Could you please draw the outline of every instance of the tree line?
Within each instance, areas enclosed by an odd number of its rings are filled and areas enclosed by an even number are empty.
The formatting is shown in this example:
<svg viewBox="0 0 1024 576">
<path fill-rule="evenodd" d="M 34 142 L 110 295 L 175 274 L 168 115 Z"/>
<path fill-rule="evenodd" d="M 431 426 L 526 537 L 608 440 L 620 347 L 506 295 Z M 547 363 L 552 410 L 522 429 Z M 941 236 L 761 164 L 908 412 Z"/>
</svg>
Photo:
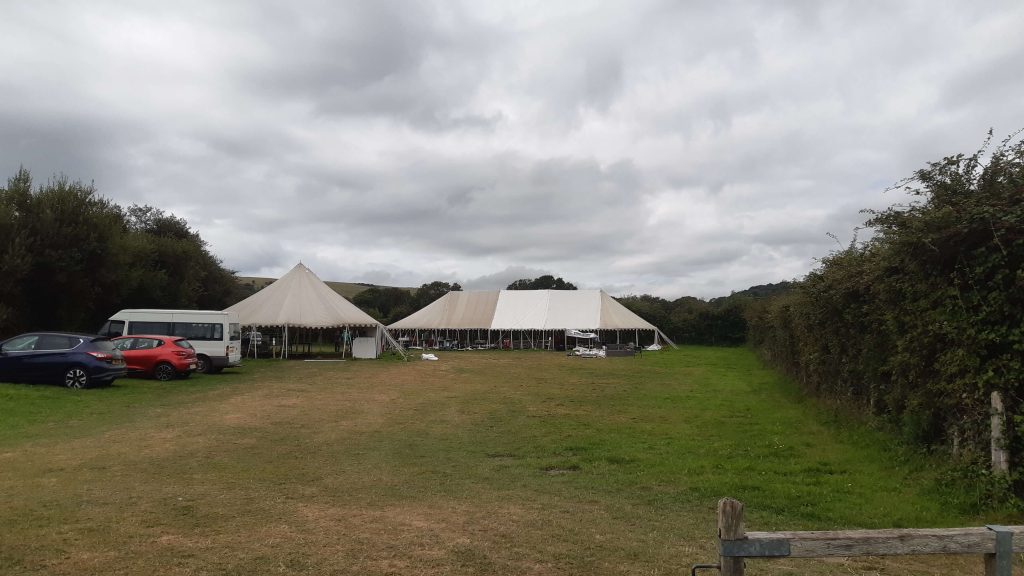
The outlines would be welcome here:
<svg viewBox="0 0 1024 576">
<path fill-rule="evenodd" d="M 785 282 L 755 286 L 728 296 L 706 300 L 688 296 L 670 300 L 646 294 L 638 296 L 632 295 L 616 299 L 639 316 L 658 327 L 677 344 L 720 346 L 738 346 L 746 344 L 748 331 L 747 310 L 758 301 L 786 292 L 794 286 L 794 282 Z"/>
<path fill-rule="evenodd" d="M 360 292 L 353 297 L 352 302 L 362 310 L 385 325 L 392 323 L 409 315 L 419 310 L 451 291 L 461 291 L 462 287 L 457 283 L 450 283 L 439 281 L 435 281 L 421 285 L 418 289 L 412 290 L 404 288 L 390 287 L 372 287 Z"/>
<path fill-rule="evenodd" d="M 97 194 L 94 187 L 60 175 L 35 188 L 29 170 L 22 168 L 0 190 L 0 336 L 5 337 L 29 330 L 69 330 L 94 332 L 110 314 L 124 308 L 148 308 L 222 309 L 234 302 L 238 292 L 237 277 L 207 250 L 206 244 L 185 220 L 154 207 L 134 205 L 124 208 Z"/>
</svg>

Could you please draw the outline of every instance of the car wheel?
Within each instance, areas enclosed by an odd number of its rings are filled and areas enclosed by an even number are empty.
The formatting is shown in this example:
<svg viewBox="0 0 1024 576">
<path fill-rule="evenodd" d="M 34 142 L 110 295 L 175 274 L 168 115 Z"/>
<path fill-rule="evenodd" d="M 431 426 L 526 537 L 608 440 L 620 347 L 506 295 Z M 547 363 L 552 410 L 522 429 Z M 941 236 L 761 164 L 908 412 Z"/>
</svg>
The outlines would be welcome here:
<svg viewBox="0 0 1024 576">
<path fill-rule="evenodd" d="M 90 384 L 90 376 L 83 368 L 75 366 L 70 368 L 65 372 L 64 381 L 64 385 L 69 388 L 79 389 L 88 388 Z"/>
<path fill-rule="evenodd" d="M 198 355 L 196 362 L 196 371 L 202 373 L 207 373 L 211 372 L 212 367 L 210 361 L 208 357 L 204 355 Z"/>
<path fill-rule="evenodd" d="M 160 381 L 168 381 L 173 379 L 176 373 L 174 367 L 166 363 L 159 363 L 154 370 L 154 378 Z"/>
</svg>

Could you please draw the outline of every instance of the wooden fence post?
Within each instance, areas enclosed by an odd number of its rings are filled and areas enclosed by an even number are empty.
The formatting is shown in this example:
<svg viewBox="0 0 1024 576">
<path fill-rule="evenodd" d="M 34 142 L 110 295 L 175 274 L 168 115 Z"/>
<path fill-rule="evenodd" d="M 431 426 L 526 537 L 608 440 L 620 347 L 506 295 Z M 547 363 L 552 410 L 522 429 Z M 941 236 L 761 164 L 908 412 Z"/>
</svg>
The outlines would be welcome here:
<svg viewBox="0 0 1024 576">
<path fill-rule="evenodd" d="M 1006 424 L 1005 408 L 1000 393 L 994 390 L 991 394 L 991 466 L 993 474 L 1002 475 L 1008 475 L 1009 471 L 1009 458 L 1004 438 L 1005 422 Z"/>
<path fill-rule="evenodd" d="M 744 508 L 743 503 L 731 498 L 724 498 L 719 501 L 718 508 L 718 528 L 720 540 L 740 540 L 745 538 L 745 531 L 743 515 Z M 728 557 L 720 556 L 720 576 L 744 576 L 744 559 L 739 557 Z"/>
</svg>

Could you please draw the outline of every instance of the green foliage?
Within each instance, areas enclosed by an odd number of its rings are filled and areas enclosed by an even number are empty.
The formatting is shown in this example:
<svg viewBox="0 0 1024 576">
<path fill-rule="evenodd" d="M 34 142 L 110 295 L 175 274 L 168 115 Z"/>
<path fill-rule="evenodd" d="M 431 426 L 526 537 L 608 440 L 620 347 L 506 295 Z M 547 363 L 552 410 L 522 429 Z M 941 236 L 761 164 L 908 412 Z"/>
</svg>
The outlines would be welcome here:
<svg viewBox="0 0 1024 576">
<path fill-rule="evenodd" d="M 688 296 L 672 301 L 650 295 L 626 296 L 617 300 L 635 313 L 660 328 L 676 343 L 683 344 L 736 346 L 746 342 L 747 324 L 746 317 L 750 308 L 766 297 L 784 293 L 794 286 L 792 282 L 756 286 L 726 297 L 704 300 Z"/>
<path fill-rule="evenodd" d="M 127 307 L 206 308 L 220 309 L 231 303 L 236 284 L 233 272 L 224 269 L 218 259 L 208 252 L 203 241 L 184 220 L 147 206 L 133 206 L 125 210 L 97 194 L 95 187 L 60 176 L 33 190 L 31 173 L 23 167 L 0 191 L 0 337 L 31 329 L 95 330 L 111 313 Z"/>
<path fill-rule="evenodd" d="M 451 291 L 462 291 L 461 286 L 457 283 L 450 284 L 446 282 L 435 281 L 423 285 L 412 294 L 408 289 L 389 287 L 374 287 L 361 291 L 352 299 L 353 303 L 365 312 L 383 323 L 388 324 L 403 318 L 424 307 Z"/>
<path fill-rule="evenodd" d="M 509 285 L 506 289 L 511 290 L 577 290 L 576 286 L 560 277 L 556 278 L 551 275 L 543 275 L 535 279 L 523 279 L 517 280 Z"/>
<path fill-rule="evenodd" d="M 1001 391 L 1011 418 L 1010 447 L 1019 468 L 1024 444 L 1020 425 L 1024 390 L 1024 144 L 1009 139 L 989 154 L 987 145 L 970 156 L 958 155 L 930 164 L 900 185 L 915 199 L 911 204 L 871 213 L 866 225 L 875 230 L 873 238 L 829 255 L 792 293 L 750 310 L 750 341 L 768 360 L 796 377 L 807 389 L 831 399 L 859 406 L 888 421 L 912 442 L 931 447 L 945 446 L 955 450 L 967 461 L 983 461 L 989 446 L 989 398 L 992 391 Z"/>
<path fill-rule="evenodd" d="M 435 281 L 430 283 L 422 285 L 414 294 L 412 300 L 412 311 L 419 310 L 452 291 L 461 291 L 462 289 L 458 283 L 450 284 L 446 282 Z"/>
<path fill-rule="evenodd" d="M 408 290 L 394 287 L 373 287 L 360 292 L 351 300 L 355 305 L 374 318 L 386 324 L 390 323 L 411 313 L 413 296 Z"/>
</svg>

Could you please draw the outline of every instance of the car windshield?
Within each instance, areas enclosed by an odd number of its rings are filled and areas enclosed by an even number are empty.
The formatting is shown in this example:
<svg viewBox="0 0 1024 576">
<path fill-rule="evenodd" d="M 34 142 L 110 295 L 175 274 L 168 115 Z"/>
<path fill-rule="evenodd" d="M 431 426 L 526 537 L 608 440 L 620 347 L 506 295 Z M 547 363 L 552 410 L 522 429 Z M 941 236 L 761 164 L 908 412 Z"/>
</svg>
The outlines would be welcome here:
<svg viewBox="0 0 1024 576">
<path fill-rule="evenodd" d="M 181 348 L 188 349 L 194 349 L 188 340 L 181 339 L 183 340 L 177 340 L 173 343 Z"/>
</svg>

